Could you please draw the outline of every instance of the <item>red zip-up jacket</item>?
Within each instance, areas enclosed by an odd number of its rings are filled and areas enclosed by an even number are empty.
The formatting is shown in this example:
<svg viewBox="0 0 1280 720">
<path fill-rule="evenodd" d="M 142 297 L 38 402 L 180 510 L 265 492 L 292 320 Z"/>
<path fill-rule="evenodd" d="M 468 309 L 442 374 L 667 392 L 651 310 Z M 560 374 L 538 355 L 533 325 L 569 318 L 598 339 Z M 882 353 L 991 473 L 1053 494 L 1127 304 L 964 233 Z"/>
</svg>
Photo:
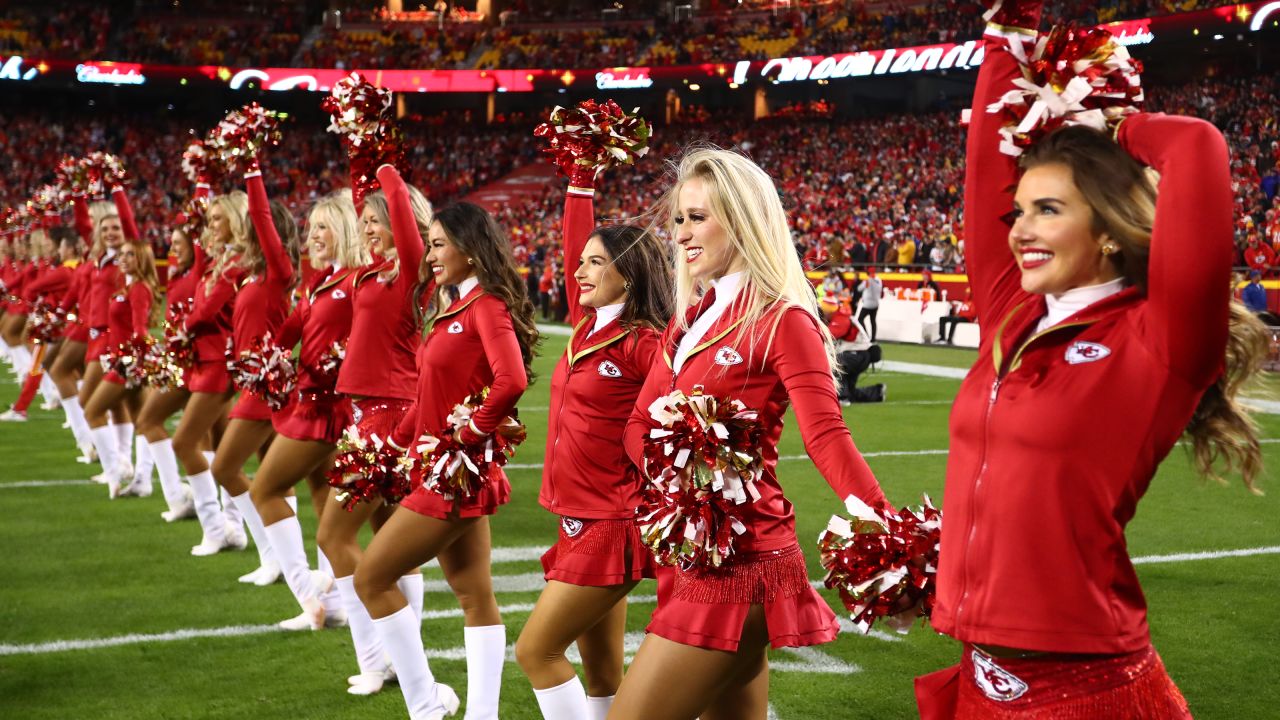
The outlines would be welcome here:
<svg viewBox="0 0 1280 720">
<path fill-rule="evenodd" d="M 25 297 L 32 307 L 37 303 L 52 305 L 58 305 L 70 287 L 78 263 L 74 262 L 51 265 L 42 270 L 38 277 L 26 288 Z"/>
<path fill-rule="evenodd" d="M 150 326 L 150 316 L 154 295 L 150 288 L 143 282 L 134 281 L 126 286 L 118 288 L 109 301 L 108 347 L 114 347 L 138 337 L 143 337 L 149 334 Z"/>
<path fill-rule="evenodd" d="M 833 377 L 817 320 L 799 306 L 775 310 L 756 321 L 756 327 L 745 326 L 740 302 L 735 302 L 715 321 L 675 375 L 672 362 L 683 331 L 673 319 L 661 340 L 662 358 L 653 362 L 623 436 L 627 453 L 638 467 L 644 467 L 644 437 L 657 425 L 647 410 L 654 400 L 677 389 L 689 394 L 699 385 L 706 395 L 740 401 L 760 414 L 762 477 L 755 482 L 761 498 L 737 507 L 747 530 L 735 540 L 738 552 L 772 551 L 796 544 L 793 507 L 777 479 L 778 443 L 787 407 L 793 405 L 807 452 L 830 486 L 842 500 L 852 493 L 874 507 L 886 499 L 867 463 L 853 443 L 837 399 Z M 713 289 L 686 312 L 689 324 L 713 303 Z M 777 312 L 783 313 L 770 347 L 769 330 Z M 750 292 L 749 284 L 741 292 Z"/>
<path fill-rule="evenodd" d="M 108 313 L 111 298 L 122 282 L 118 268 L 118 251 L 109 251 L 97 264 L 97 268 L 90 281 L 89 291 L 87 324 L 91 329 L 106 332 L 109 324 Z M 112 199 L 115 204 L 126 241 L 133 241 L 139 239 L 139 234 L 131 207 L 127 195 L 122 187 L 117 186 L 112 192 Z"/>
<path fill-rule="evenodd" d="M 399 264 L 398 275 L 388 282 L 380 274 L 392 267 L 391 262 L 377 263 L 360 270 L 355 279 L 354 309 L 346 358 L 339 373 L 337 389 L 348 396 L 383 397 L 410 400 L 414 399 L 416 382 L 415 355 L 419 337 L 413 295 L 424 250 L 424 244 L 411 208 L 407 187 L 394 167 L 384 164 L 376 173 L 386 197 Z"/>
<path fill-rule="evenodd" d="M 505 417 L 510 415 L 529 383 L 521 351 L 508 308 L 502 300 L 487 293 L 478 285 L 436 317 L 418 349 L 416 400 L 392 436 L 399 445 L 410 447 L 413 458 L 422 456 L 416 449 L 417 440 L 427 433 L 438 437 L 448 429 L 447 418 L 458 403 L 488 387 L 486 401 L 472 414 L 471 425 L 483 435 L 490 435 Z M 484 492 L 471 499 L 458 498 L 454 501 L 465 517 L 476 513 L 467 511 L 492 497 L 507 498 L 510 490 L 504 470 L 493 464 L 488 480 L 488 498 Z M 449 505 L 446 501 L 433 494 L 428 496 L 433 503 Z M 417 484 L 421 484 L 423 469 L 419 463 Z"/>
<path fill-rule="evenodd" d="M 1019 270 L 1008 246 L 1008 212 L 1017 175 L 1013 159 L 998 152 L 997 118 L 984 111 L 1020 75 L 1001 38 L 989 29 L 969 133 L 966 176 L 967 258 L 979 323 L 985 326 L 979 358 L 963 382 L 952 411 L 937 596 L 931 622 L 940 631 L 966 642 L 1064 653 L 1127 653 L 1149 645 L 1145 601 L 1126 548 L 1124 530 L 1158 467 L 1180 437 L 1203 393 L 1222 372 L 1228 329 L 1228 288 L 1232 247 L 1232 199 L 1226 145 L 1220 133 L 1206 121 L 1155 114 L 1132 116 L 1121 125 L 1117 140 L 1132 156 L 1161 173 L 1146 295 L 1131 287 L 1100 301 L 1051 328 L 1032 334 L 1046 308 L 1044 298 L 1021 291 Z"/>
<path fill-rule="evenodd" d="M 233 305 L 233 350 L 237 355 L 270 332 L 275 336 L 289 311 L 289 291 L 295 274 L 292 263 L 275 228 L 267 195 L 260 171 L 246 174 L 245 179 L 248 192 L 248 216 L 254 227 L 265 262 L 266 269 L 261 275 L 244 276 L 237 290 Z"/>
<path fill-rule="evenodd" d="M 640 502 L 641 477 L 621 446 L 624 428 L 658 350 L 659 332 L 646 328 L 623 328 L 616 319 L 592 334 L 595 314 L 580 307 L 578 283 L 573 275 L 594 225 L 593 190 L 571 186 L 566 197 L 563 222 L 569 319 L 574 328 L 567 347 L 552 376 L 547 441 L 539 503 L 553 513 L 584 519 L 623 519 L 633 517 Z"/>
<path fill-rule="evenodd" d="M 280 345 L 289 348 L 301 341 L 298 365 L 298 390 L 308 392 L 333 392 L 336 379 L 323 373 L 320 368 L 334 343 L 346 343 L 350 331 L 352 316 L 352 280 L 356 272 L 343 268 L 332 268 L 325 272 L 316 272 L 294 310 L 280 328 Z"/>
</svg>

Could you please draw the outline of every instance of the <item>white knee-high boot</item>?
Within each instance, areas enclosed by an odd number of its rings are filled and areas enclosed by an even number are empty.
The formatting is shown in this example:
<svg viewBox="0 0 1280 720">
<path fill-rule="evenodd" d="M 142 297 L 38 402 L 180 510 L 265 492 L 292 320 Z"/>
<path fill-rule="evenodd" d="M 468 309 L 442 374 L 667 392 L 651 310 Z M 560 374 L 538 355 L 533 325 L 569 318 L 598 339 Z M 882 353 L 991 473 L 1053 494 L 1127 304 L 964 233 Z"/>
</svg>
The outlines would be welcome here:
<svg viewBox="0 0 1280 720">
<path fill-rule="evenodd" d="M 411 720 L 433 720 L 455 712 L 459 703 L 456 694 L 447 686 L 437 683 L 429 667 L 421 637 L 420 618 L 414 616 L 413 609 L 407 606 L 397 612 L 373 622 L 396 671 Z"/>
<path fill-rule="evenodd" d="M 421 619 L 424 602 L 424 578 L 419 570 L 397 579 L 397 586 L 408 602 L 409 606 L 413 609 Z"/>
<path fill-rule="evenodd" d="M 577 675 L 562 684 L 548 689 L 534 689 L 535 697 L 544 720 L 585 720 L 588 716 L 588 708 L 585 690 Z"/>
<path fill-rule="evenodd" d="M 164 497 L 169 509 L 162 517 L 170 522 L 188 516 L 192 503 L 191 492 L 182 483 L 176 457 L 172 445 L 172 439 L 167 438 L 149 444 L 149 453 L 154 463 Z"/>
<path fill-rule="evenodd" d="M 77 395 L 60 399 L 60 403 L 65 413 L 78 446 L 83 452 L 92 446 L 92 437 Z"/>
<path fill-rule="evenodd" d="M 588 696 L 586 699 L 587 708 L 588 712 L 586 716 L 589 720 L 606 720 L 608 714 L 614 700 L 614 695 L 609 696 L 595 697 Z"/>
<path fill-rule="evenodd" d="M 261 584 L 268 585 L 274 582 L 279 575 L 279 565 L 275 558 L 271 543 L 265 531 L 260 517 L 248 491 L 232 497 L 225 488 L 221 491 L 243 518 L 245 524 L 254 542 L 260 558 L 260 567 L 253 574 L 261 575 L 263 571 L 270 570 L 271 579 Z M 244 578 L 239 579 L 244 582 Z"/>
<path fill-rule="evenodd" d="M 325 610 L 327 625 L 333 627 L 346 625 L 348 620 L 346 605 L 335 582 L 334 586 L 327 592 L 322 594 L 319 599 Z M 316 551 L 318 570 L 332 577 L 334 573 L 332 566 L 321 548 L 317 546 Z"/>
<path fill-rule="evenodd" d="M 346 576 L 334 580 L 344 608 L 347 622 L 350 629 L 358 666 L 362 673 L 380 672 L 385 668 L 384 649 L 381 632 L 376 631 L 371 617 L 355 591 L 352 576 Z"/>
<path fill-rule="evenodd" d="M 227 547 L 228 522 L 219 503 L 218 487 L 209 469 L 202 472 L 189 475 L 188 479 L 193 496 L 197 516 L 203 531 L 203 541 L 192 549 L 192 555 L 202 556 L 214 554 Z"/>
<path fill-rule="evenodd" d="M 468 687 L 465 719 L 470 720 L 497 720 L 503 668 L 506 654 L 506 630 L 504 625 L 464 627 Z"/>
</svg>

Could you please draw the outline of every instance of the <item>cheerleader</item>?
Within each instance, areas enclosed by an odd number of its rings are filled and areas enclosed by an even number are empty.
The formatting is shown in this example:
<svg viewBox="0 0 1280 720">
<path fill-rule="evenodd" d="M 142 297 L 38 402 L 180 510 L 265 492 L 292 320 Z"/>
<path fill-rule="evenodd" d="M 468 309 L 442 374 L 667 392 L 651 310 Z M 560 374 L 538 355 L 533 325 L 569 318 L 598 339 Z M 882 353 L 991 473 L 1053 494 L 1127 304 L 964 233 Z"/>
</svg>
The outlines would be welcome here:
<svg viewBox="0 0 1280 720">
<path fill-rule="evenodd" d="M 1239 468 L 1250 487 L 1262 464 L 1255 428 L 1236 402 L 1236 394 L 1267 349 L 1265 329 L 1229 296 L 1232 253 L 1232 189 L 1227 145 L 1219 131 L 1204 120 L 1159 114 L 1130 113 L 1111 135 L 1081 125 L 1043 134 L 1017 160 L 1001 151 L 1000 118 L 986 110 L 1024 77 L 1015 58 L 1035 43 L 1041 2 L 1005 2 L 988 26 L 967 144 L 966 193 L 967 264 L 979 321 L 985 329 L 977 361 L 963 382 L 952 410 L 934 628 L 965 643 L 960 665 L 917 680 L 917 697 L 924 718 L 1190 718 L 1186 704 L 1151 645 L 1142 590 L 1126 548 L 1124 530 L 1161 462 L 1185 435 L 1198 470 L 1210 476 L 1218 456 Z"/>
<path fill-rule="evenodd" d="M 389 438 L 414 398 L 414 351 L 419 331 L 414 293 L 423 251 L 422 237 L 431 223 L 431 205 L 417 189 L 405 184 L 394 168 L 385 165 L 377 174 L 383 190 L 365 196 L 361 220 L 374 262 L 354 274 L 351 324 L 346 357 L 339 372 L 336 389 L 351 399 L 354 425 L 363 438 Z M 386 670 L 383 648 L 368 614 L 356 593 L 353 577 L 363 551 L 357 539 L 360 528 L 373 517 L 380 503 L 360 503 L 347 512 L 331 491 L 320 519 L 317 541 L 332 570 L 351 632 L 364 687 L 381 689 L 373 677 Z M 406 568 L 399 585 L 420 618 L 424 592 L 421 572 L 416 568 Z M 323 608 L 311 607 L 311 627 L 324 623 Z"/>
<path fill-rule="evenodd" d="M 202 541 L 190 550 L 193 556 L 209 556 L 227 549 L 242 550 L 248 545 L 232 503 L 220 504 L 218 489 L 202 446 L 209 433 L 226 413 L 234 393 L 226 363 L 226 345 L 231 334 L 234 296 L 243 275 L 237 261 L 245 245 L 247 198 L 243 192 L 236 191 L 211 200 L 208 211 L 208 225 L 202 237 L 208 267 L 200 267 L 192 308 L 183 321 L 183 331 L 190 337 L 195 361 L 184 377 L 189 395 L 171 444 L 167 446 L 162 442 L 153 444 L 156 466 L 162 477 L 171 473 L 170 479 L 161 482 L 177 483 L 177 461 L 181 462 L 190 486 L 197 516 L 202 528 Z"/>
<path fill-rule="evenodd" d="M 31 250 L 31 235 L 25 241 L 13 240 L 11 260 L 3 276 L 5 291 L 4 313 L 0 317 L 0 337 L 4 341 L 7 356 L 12 364 L 11 371 L 20 378 L 31 369 L 32 355 L 23 342 L 23 332 L 28 311 L 23 296 L 26 288 L 38 271 L 38 258 Z"/>
<path fill-rule="evenodd" d="M 168 523 L 195 517 L 195 510 L 190 487 L 181 482 L 172 448 L 172 443 L 165 424 L 169 418 L 183 409 L 190 395 L 184 375 L 177 387 L 162 387 L 148 393 L 137 423 L 138 435 L 147 443 L 150 454 L 155 460 L 162 491 L 168 509 L 159 514 Z M 201 252 L 182 228 L 178 227 L 171 231 L 165 315 L 167 327 L 180 326 L 194 299 L 196 284 L 200 277 L 196 260 Z M 125 488 L 122 494 L 144 493 L 141 487 Z M 148 479 L 146 492 L 150 492 L 150 483 Z"/>
<path fill-rule="evenodd" d="M 70 286 L 79 255 L 79 249 L 74 238 L 63 238 L 56 246 L 56 252 L 49 236 L 39 239 L 39 235 L 33 233 L 33 241 L 46 246 L 44 254 L 50 257 L 50 263 L 26 289 L 25 298 L 33 312 L 39 309 L 57 307 Z M 0 415 L 0 421 L 26 421 L 27 410 L 38 388 L 46 400 L 43 409 L 50 410 L 58 408 L 59 397 L 47 371 L 54 361 L 63 343 L 63 338 L 59 337 L 53 343 L 41 342 L 33 359 L 31 371 L 25 376 L 23 386 L 18 399 L 10 410 Z M 28 325 L 32 322 L 29 314 Z"/>
<path fill-rule="evenodd" d="M 135 241 L 140 237 L 129 201 L 123 187 L 116 187 L 111 194 L 115 212 L 106 212 L 97 219 L 97 228 L 104 245 L 104 252 L 97 262 L 85 292 L 87 309 L 86 323 L 89 327 L 89 344 L 86 351 L 86 369 L 78 392 L 80 405 L 86 409 L 105 372 L 99 358 L 111 347 L 109 335 L 109 315 L 113 296 L 122 285 L 118 264 L 120 249 L 126 240 Z M 109 436 L 105 431 L 91 432 L 90 436 L 104 472 L 94 479 L 104 483 L 130 478 L 134 475 L 130 449 L 133 443 L 134 427 L 124 404 L 116 404 L 107 426 L 113 431 Z"/>
<path fill-rule="evenodd" d="M 417 439 L 449 429 L 449 416 L 458 403 L 489 388 L 484 400 L 455 438 L 463 444 L 476 444 L 495 431 L 501 420 L 511 415 L 532 374 L 530 365 L 537 335 L 532 306 L 512 259 L 510 241 L 488 212 L 470 203 L 458 203 L 438 213 L 429 230 L 429 249 L 422 272 L 424 293 L 429 285 L 456 290 L 456 299 L 445 303 L 446 293 L 432 292 L 422 319 L 427 332 L 418 350 L 417 402 L 394 436 L 399 446 L 416 445 Z M 373 540 L 357 571 L 356 586 L 393 664 L 412 719 L 438 718 L 455 713 L 459 700 L 450 687 L 435 682 L 424 654 L 417 613 L 397 587 L 396 579 L 436 557 L 463 611 L 467 666 L 467 717 L 477 720 L 497 719 L 507 636 L 491 586 L 489 516 L 510 499 L 510 484 L 499 466 L 495 464 L 472 496 L 451 498 L 427 487 L 421 480 Z M 378 175 L 390 199 L 396 199 L 394 170 L 385 165 Z"/>
<path fill-rule="evenodd" d="M 307 243 L 312 267 L 317 270 L 280 332 L 280 346 L 290 348 L 301 341 L 298 365 L 298 391 L 292 403 L 273 415 L 273 426 L 277 434 L 261 463 L 249 490 L 286 583 L 302 608 L 302 615 L 280 623 L 286 629 L 317 629 L 343 612 L 340 607 L 323 608 L 324 590 L 330 583 L 327 561 L 317 573 L 309 569 L 296 510 L 296 497 L 287 494 L 304 478 L 308 481 L 317 518 L 322 518 L 329 489 L 324 472 L 329 467 L 339 437 L 352 420 L 350 399 L 336 391 L 338 350 L 346 346 L 352 319 L 353 281 L 357 270 L 371 262 L 368 249 L 356 231 L 356 215 L 349 191 L 322 198 L 309 212 Z M 380 691 L 384 678 L 385 659 L 359 654 L 361 673 L 353 677 L 348 691 L 355 695 Z"/>
<path fill-rule="evenodd" d="M 627 595 L 643 577 L 654 578 L 653 558 L 641 542 L 634 517 L 640 502 L 640 477 L 622 447 L 623 428 L 658 349 L 660 330 L 670 319 L 673 294 L 669 254 L 652 234 L 632 226 L 609 226 L 589 230 L 593 215 L 591 188 L 570 187 L 566 200 L 563 234 L 566 264 L 578 267 L 568 286 L 569 316 L 574 332 L 552 378 L 551 401 L 540 504 L 561 517 L 559 540 L 542 558 L 547 583 L 516 644 L 516 658 L 532 683 L 542 715 L 549 720 L 605 717 L 622 677 Z M 563 652 L 577 641 L 588 686 L 584 687 Z"/>
<path fill-rule="evenodd" d="M 290 292 L 296 276 L 297 230 L 293 217 L 281 203 L 269 201 L 260 169 L 245 174 L 250 223 L 238 262 L 242 279 L 233 303 L 233 332 L 227 348 L 229 357 L 239 357 L 268 339 L 274 344 L 281 325 L 289 311 Z M 264 586 L 276 582 L 280 576 L 280 566 L 273 556 L 260 519 L 249 493 L 249 483 L 242 471 L 246 461 L 272 439 L 272 410 L 263 398 L 244 389 L 230 413 L 230 421 L 219 442 L 212 466 L 214 478 L 243 517 L 260 555 L 260 567 L 238 580 Z"/>
<path fill-rule="evenodd" d="M 149 335 L 152 307 L 158 283 L 151 248 L 142 241 L 128 240 L 119 250 L 117 264 L 119 271 L 117 288 L 109 298 L 107 340 L 107 349 L 113 349 Z M 116 432 L 107 425 L 107 412 L 118 413 L 124 408 L 126 416 L 135 417 L 141 408 L 144 387 L 127 388 L 125 377 L 111 371 L 106 373 L 85 407 L 85 416 L 100 456 L 107 457 L 115 450 Z M 120 492 L 124 476 L 111 472 L 107 481 L 109 498 L 115 499 Z M 128 445 L 124 445 L 123 452 L 128 454 Z"/>
<path fill-rule="evenodd" d="M 671 234 L 679 245 L 676 306 L 687 310 L 673 319 L 662 339 L 663 358 L 652 365 L 625 432 L 627 454 L 640 468 L 646 466 L 644 440 L 656 425 L 648 410 L 655 399 L 674 390 L 736 400 L 759 413 L 761 476 L 754 482 L 759 499 L 737 506 L 744 532 L 734 537 L 735 552 L 719 567 L 685 564 L 675 571 L 672 589 L 660 598 L 645 639 L 619 689 L 610 718 L 765 718 L 768 698 L 767 648 L 808 646 L 832 641 L 839 629 L 835 615 L 810 585 L 794 526 L 794 514 L 776 476 L 777 446 L 787 405 L 793 406 L 805 445 L 821 473 L 841 498 L 853 494 L 875 507 L 885 498 L 843 421 L 834 386 L 832 341 L 819 317 L 816 300 L 797 257 L 777 189 L 764 171 L 741 155 L 717 149 L 697 149 L 683 156 L 670 197 Z M 706 294 L 695 300 L 695 291 L 706 288 Z"/>
<path fill-rule="evenodd" d="M 76 231 L 88 250 L 75 270 L 71 283 L 59 306 L 67 318 L 63 344 L 50 370 L 50 376 L 58 391 L 60 402 L 81 454 L 77 461 L 91 463 L 97 458 L 78 395 L 78 385 L 86 366 L 85 361 L 90 332 L 87 322 L 88 293 L 98 260 L 105 251 L 105 245 L 96 231 L 97 225 L 93 217 L 95 207 L 103 215 L 110 204 L 97 202 L 91 207 L 84 196 L 72 196 Z"/>
</svg>

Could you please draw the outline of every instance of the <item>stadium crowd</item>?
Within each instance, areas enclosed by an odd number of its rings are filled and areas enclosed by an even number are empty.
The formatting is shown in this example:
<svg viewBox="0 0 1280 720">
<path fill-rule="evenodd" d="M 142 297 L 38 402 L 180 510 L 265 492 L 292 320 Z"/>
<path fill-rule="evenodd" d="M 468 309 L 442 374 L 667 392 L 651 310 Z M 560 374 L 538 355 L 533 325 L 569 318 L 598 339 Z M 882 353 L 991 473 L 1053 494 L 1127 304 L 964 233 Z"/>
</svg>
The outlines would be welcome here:
<svg viewBox="0 0 1280 720">
<path fill-rule="evenodd" d="M 982 19 L 975 4 L 953 0 L 937 3 L 898 0 L 878 4 L 850 0 L 843 2 L 795 3 L 786 11 L 729 9 L 716 2 L 705 14 L 687 19 L 665 18 L 606 23 L 593 13 L 574 18 L 574 23 L 543 24 L 538 10 L 517 2 L 512 24 L 450 10 L 442 23 L 434 10 L 391 16 L 357 8 L 342 12 L 343 22 L 322 24 L 323 14 L 311 5 L 283 9 L 267 1 L 238 5 L 232 15 L 216 3 L 182 3 L 136 2 L 130 14 L 115 13 L 99 4 L 73 3 L 51 14 L 36 4 L 11 4 L 0 10 L 0 51 L 35 57 L 151 62 L 169 64 L 359 68 L 582 68 L 630 65 L 722 62 L 800 54 L 816 55 L 978 38 Z M 1046 16 L 1089 24 L 1189 11 L 1227 4 L 1221 0 L 1089 0 L 1051 3 Z"/>
</svg>

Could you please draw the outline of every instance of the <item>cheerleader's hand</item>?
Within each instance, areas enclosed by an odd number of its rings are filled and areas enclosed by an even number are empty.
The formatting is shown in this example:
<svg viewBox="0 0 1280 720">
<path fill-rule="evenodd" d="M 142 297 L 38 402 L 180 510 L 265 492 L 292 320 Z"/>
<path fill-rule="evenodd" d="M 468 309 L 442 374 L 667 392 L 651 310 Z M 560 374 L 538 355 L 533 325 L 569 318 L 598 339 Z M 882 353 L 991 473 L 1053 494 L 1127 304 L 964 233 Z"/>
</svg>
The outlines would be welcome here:
<svg viewBox="0 0 1280 720">
<path fill-rule="evenodd" d="M 983 0 L 982 4 L 989 9 L 984 15 L 984 19 L 987 23 L 1007 27 L 1026 29 L 1034 31 L 1039 28 L 1043 4 L 1043 0 Z"/>
</svg>

